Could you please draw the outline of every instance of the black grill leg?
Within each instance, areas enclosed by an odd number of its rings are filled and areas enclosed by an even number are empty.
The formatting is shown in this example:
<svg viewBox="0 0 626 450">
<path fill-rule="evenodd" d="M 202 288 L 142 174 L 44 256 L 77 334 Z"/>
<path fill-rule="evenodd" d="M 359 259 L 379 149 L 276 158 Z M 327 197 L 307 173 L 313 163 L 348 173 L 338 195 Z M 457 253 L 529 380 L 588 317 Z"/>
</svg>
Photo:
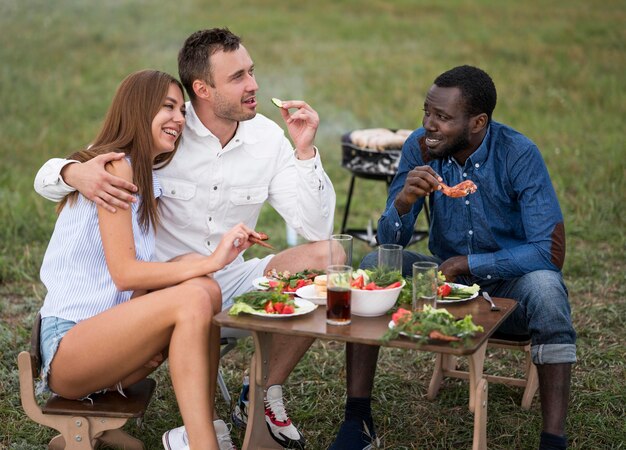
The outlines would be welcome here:
<svg viewBox="0 0 626 450">
<path fill-rule="evenodd" d="M 351 177 L 349 189 L 346 204 L 343 220 L 342 222 L 341 233 L 344 234 L 346 233 L 347 220 L 348 218 L 351 201 L 352 196 L 354 187 L 355 180 L 355 176 L 353 174 Z"/>
</svg>

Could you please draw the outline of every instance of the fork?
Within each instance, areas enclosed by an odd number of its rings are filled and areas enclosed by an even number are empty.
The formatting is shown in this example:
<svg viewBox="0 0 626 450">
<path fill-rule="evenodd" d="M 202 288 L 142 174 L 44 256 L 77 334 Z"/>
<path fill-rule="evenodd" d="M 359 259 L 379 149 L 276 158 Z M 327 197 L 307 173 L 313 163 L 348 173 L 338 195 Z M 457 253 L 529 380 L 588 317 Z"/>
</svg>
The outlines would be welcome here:
<svg viewBox="0 0 626 450">
<path fill-rule="evenodd" d="M 482 294 L 483 298 L 491 304 L 491 306 L 490 310 L 493 311 L 499 311 L 500 309 L 500 307 L 496 306 L 489 294 L 485 291 L 483 291 Z"/>
</svg>

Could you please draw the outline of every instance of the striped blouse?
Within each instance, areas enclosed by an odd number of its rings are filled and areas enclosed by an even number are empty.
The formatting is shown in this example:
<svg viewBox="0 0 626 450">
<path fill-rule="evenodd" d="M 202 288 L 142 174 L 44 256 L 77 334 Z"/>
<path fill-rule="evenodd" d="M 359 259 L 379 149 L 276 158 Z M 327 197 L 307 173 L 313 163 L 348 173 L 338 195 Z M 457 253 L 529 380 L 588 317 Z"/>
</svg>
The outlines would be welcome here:
<svg viewBox="0 0 626 450">
<path fill-rule="evenodd" d="M 47 294 L 40 312 L 42 317 L 54 316 L 76 322 L 87 319 L 130 299 L 133 291 L 118 291 L 109 272 L 106 262 L 99 227 L 97 208 L 95 204 L 79 194 L 77 200 L 73 205 L 67 204 L 59 215 L 41 266 L 40 277 L 47 289 Z M 133 233 L 137 259 L 143 261 L 155 261 L 155 235 L 152 226 L 146 233 L 138 224 L 138 206 L 142 199 L 138 195 L 138 201 L 131 204 Z M 154 197 L 158 198 L 161 194 L 161 187 L 153 171 Z"/>
</svg>

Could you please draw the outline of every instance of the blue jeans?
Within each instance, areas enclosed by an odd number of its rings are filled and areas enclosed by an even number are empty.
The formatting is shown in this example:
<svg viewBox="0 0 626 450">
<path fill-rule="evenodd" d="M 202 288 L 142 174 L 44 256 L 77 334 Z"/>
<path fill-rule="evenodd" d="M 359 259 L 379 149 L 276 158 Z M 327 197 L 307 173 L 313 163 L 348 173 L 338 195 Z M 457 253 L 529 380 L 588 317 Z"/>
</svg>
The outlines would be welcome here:
<svg viewBox="0 0 626 450">
<path fill-rule="evenodd" d="M 518 307 L 503 323 L 497 331 L 508 334 L 530 335 L 532 360 L 536 364 L 576 363 L 576 333 L 573 328 L 567 290 L 560 272 L 545 270 L 538 270 L 513 279 L 487 279 L 471 276 L 457 277 L 456 282 L 469 285 L 475 283 L 481 286 L 481 289 L 496 297 L 512 298 L 518 301 Z M 412 276 L 412 264 L 417 261 L 430 261 L 441 263 L 440 258 L 403 250 L 403 277 Z M 377 265 L 377 252 L 373 252 L 365 256 L 361 263 L 360 268 L 371 268 Z"/>
</svg>

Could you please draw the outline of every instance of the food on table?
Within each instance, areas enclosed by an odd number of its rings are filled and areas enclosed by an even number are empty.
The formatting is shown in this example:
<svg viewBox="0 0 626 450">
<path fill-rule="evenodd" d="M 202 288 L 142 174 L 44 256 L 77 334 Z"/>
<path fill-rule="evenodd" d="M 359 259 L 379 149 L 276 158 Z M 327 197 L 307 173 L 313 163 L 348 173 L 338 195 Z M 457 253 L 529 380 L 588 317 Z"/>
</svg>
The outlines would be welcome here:
<svg viewBox="0 0 626 450">
<path fill-rule="evenodd" d="M 229 312 L 230 315 L 237 315 L 241 313 L 253 313 L 280 314 L 284 315 L 289 314 L 293 314 L 296 310 L 294 299 L 287 295 L 274 291 L 250 291 L 234 298 L 234 303 Z"/>
<path fill-rule="evenodd" d="M 282 108 L 282 101 L 280 99 L 276 98 L 271 98 L 272 103 L 279 108 Z"/>
<path fill-rule="evenodd" d="M 453 198 L 463 197 L 469 194 L 476 192 L 477 186 L 470 180 L 466 180 L 452 187 L 448 186 L 441 182 L 439 184 L 441 188 L 441 191 L 443 194 Z"/>
<path fill-rule="evenodd" d="M 385 340 L 396 338 L 401 334 L 405 334 L 411 338 L 422 341 L 433 340 L 440 340 L 450 342 L 455 342 L 460 341 L 465 337 L 473 336 L 475 333 L 484 331 L 482 326 L 476 325 L 472 320 L 470 313 L 460 320 L 456 320 L 446 309 L 440 308 L 436 309 L 427 304 L 423 310 L 412 312 L 400 307 L 392 316 L 394 327 L 387 332 L 383 338 Z"/>
<path fill-rule="evenodd" d="M 364 269 L 366 270 L 359 269 L 353 272 L 353 279 L 350 286 L 354 289 L 371 290 L 393 289 L 403 286 L 404 280 L 400 271 L 391 271 L 381 268 L 377 268 L 373 270 Z"/>
<path fill-rule="evenodd" d="M 247 239 L 253 243 L 254 243 L 259 245 L 270 249 L 274 249 L 274 247 L 264 241 L 269 239 L 269 236 L 265 233 L 261 232 L 257 232 L 261 238 L 257 238 L 251 235 Z"/>
<path fill-rule="evenodd" d="M 325 272 L 313 269 L 307 269 L 293 274 L 288 271 L 279 272 L 274 269 L 272 269 L 266 272 L 266 277 L 268 278 L 267 287 L 272 290 L 276 290 L 280 292 L 294 292 L 300 288 L 312 284 L 315 277 L 324 273 Z"/>
<path fill-rule="evenodd" d="M 314 278 L 314 283 L 316 292 L 318 296 L 326 296 L 327 292 L 327 276 L 325 275 L 319 275 Z"/>
</svg>

